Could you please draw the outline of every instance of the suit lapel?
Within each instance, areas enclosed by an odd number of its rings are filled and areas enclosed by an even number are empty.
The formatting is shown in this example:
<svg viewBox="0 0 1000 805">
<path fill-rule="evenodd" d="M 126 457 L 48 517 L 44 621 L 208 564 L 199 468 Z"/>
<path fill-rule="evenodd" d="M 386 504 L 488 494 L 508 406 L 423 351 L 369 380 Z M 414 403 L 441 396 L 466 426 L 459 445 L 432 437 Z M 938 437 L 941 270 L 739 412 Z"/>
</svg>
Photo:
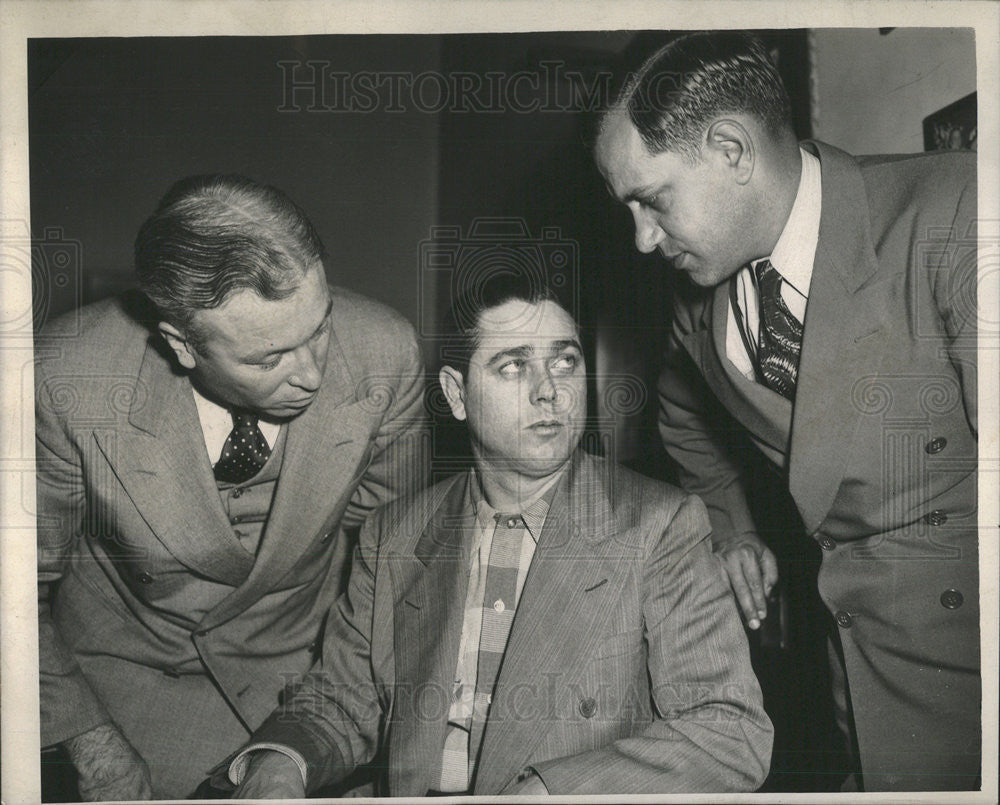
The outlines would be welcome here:
<svg viewBox="0 0 1000 805">
<path fill-rule="evenodd" d="M 820 156 L 822 173 L 822 217 L 805 322 L 792 429 L 790 460 L 790 489 L 809 532 L 818 528 L 831 506 L 839 486 L 859 421 L 855 387 L 858 379 L 878 372 L 883 357 L 885 339 L 877 336 L 888 319 L 887 294 L 867 292 L 878 266 L 871 234 L 870 214 L 863 181 L 856 163 L 847 155 L 823 145 L 806 143 Z"/>
<path fill-rule="evenodd" d="M 560 483 L 544 525 L 521 596 L 490 709 L 502 716 L 487 721 L 475 786 L 476 793 L 497 793 L 523 768 L 546 733 L 540 713 L 556 703 L 550 696 L 553 683 L 563 691 L 582 675 L 602 625 L 613 609 L 609 604 L 619 596 L 628 573 L 628 562 L 623 560 L 623 546 L 613 540 L 619 529 L 612 512 L 607 484 L 594 461 L 579 450 L 568 474 Z M 524 710 L 524 691 L 531 692 L 530 706 L 535 718 L 516 717 Z"/>
<path fill-rule="evenodd" d="M 233 533 L 220 501 L 208 458 L 189 381 L 184 376 L 173 373 L 168 362 L 150 341 L 146 348 L 129 414 L 130 427 L 112 431 L 94 431 L 98 444 L 131 499 L 155 535 L 178 561 L 206 576 L 235 586 L 242 582 L 250 571 L 253 559 L 242 547 Z"/>
<path fill-rule="evenodd" d="M 245 582 L 207 616 L 201 627 L 208 628 L 237 614 L 276 586 L 323 530 L 336 527 L 327 520 L 333 510 L 343 510 L 337 503 L 346 490 L 353 490 L 361 455 L 368 445 L 370 413 L 364 401 L 355 402 L 355 389 L 337 341 L 332 335 L 322 390 L 304 412 L 289 423 L 279 479 L 256 559 Z"/>
<path fill-rule="evenodd" d="M 399 795 L 421 796 L 437 783 L 462 630 L 470 564 L 469 541 L 474 524 L 474 515 L 467 503 L 468 473 L 455 478 L 444 494 L 443 499 L 426 523 L 412 555 L 392 556 L 387 562 L 392 577 L 394 601 L 394 624 L 393 628 L 396 692 L 389 735 L 390 745 L 390 791 Z"/>
<path fill-rule="evenodd" d="M 702 371 L 710 387 L 725 407 L 761 444 L 771 459 L 780 465 L 784 464 L 788 447 L 789 423 L 791 416 L 791 403 L 781 395 L 762 385 L 744 377 L 727 357 L 727 333 L 730 299 L 730 283 L 726 282 L 715 288 L 703 312 L 702 320 L 705 327 L 696 330 L 683 338 L 685 347 Z"/>
</svg>

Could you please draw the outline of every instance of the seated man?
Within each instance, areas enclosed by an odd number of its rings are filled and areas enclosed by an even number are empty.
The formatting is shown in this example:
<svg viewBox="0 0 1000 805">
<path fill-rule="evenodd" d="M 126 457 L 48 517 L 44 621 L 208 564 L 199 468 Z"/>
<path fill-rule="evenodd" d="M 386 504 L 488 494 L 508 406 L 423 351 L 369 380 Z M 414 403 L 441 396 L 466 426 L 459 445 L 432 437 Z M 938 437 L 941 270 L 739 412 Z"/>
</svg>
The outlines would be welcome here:
<svg viewBox="0 0 1000 805">
<path fill-rule="evenodd" d="M 232 175 L 188 178 L 174 186 L 142 228 L 136 242 L 136 269 L 146 301 L 119 299 L 101 301 L 44 328 L 37 342 L 38 559 L 42 746 L 64 744 L 77 771 L 81 798 L 103 800 L 186 797 L 219 761 L 231 755 L 276 706 L 286 683 L 311 666 L 324 616 L 338 594 L 353 545 L 343 529 L 357 529 L 374 506 L 423 485 L 422 369 L 413 330 L 402 317 L 378 303 L 327 283 L 320 240 L 301 210 L 277 190 Z"/>
<path fill-rule="evenodd" d="M 708 516 L 700 500 L 578 450 L 585 419 L 586 376 L 576 323 L 554 299 L 501 277 L 454 306 L 461 355 L 440 368 L 440 382 L 454 417 L 468 424 L 474 468 L 380 509 L 364 525 L 346 591 L 329 616 L 321 661 L 226 769 L 239 797 L 300 797 L 337 781 L 378 754 L 385 771 L 381 794 L 413 797 L 428 794 L 603 794 L 754 790 L 768 770 L 772 732 L 750 664 L 746 640 L 720 565 L 708 550 Z"/>
</svg>

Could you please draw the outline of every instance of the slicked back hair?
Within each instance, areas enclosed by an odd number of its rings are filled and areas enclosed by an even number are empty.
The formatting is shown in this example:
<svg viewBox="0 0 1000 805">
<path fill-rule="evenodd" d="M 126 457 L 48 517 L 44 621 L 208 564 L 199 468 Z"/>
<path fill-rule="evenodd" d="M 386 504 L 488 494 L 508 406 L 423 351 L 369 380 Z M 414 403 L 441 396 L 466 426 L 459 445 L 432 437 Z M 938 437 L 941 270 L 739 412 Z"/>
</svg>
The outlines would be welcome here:
<svg viewBox="0 0 1000 805">
<path fill-rule="evenodd" d="M 762 40 L 745 32 L 710 31 L 687 34 L 672 41 L 653 54 L 624 86 L 615 101 L 602 118 L 602 123 L 616 111 L 625 111 L 650 153 L 677 152 L 694 160 L 700 149 L 704 132 L 711 120 L 725 113 L 743 113 L 755 116 L 776 136 L 791 126 L 791 109 L 787 92 Z"/>
<path fill-rule="evenodd" d="M 156 306 L 160 317 L 186 332 L 197 346 L 201 339 L 191 319 L 197 311 L 218 307 L 234 292 L 249 289 L 268 300 L 281 300 L 293 293 L 309 269 L 321 263 L 324 245 L 302 210 L 279 190 L 238 175 L 215 175 L 190 176 L 173 185 L 141 228 L 135 242 L 135 265 L 140 287 Z"/>
</svg>

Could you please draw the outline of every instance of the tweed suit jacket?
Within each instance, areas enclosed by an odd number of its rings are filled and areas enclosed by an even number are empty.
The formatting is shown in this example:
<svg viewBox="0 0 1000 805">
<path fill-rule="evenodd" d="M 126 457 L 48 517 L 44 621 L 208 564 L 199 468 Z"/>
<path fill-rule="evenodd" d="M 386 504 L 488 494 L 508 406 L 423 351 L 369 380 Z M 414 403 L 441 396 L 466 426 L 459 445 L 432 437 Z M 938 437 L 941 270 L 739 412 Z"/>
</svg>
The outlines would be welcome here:
<svg viewBox="0 0 1000 805">
<path fill-rule="evenodd" d="M 696 498 L 578 451 L 554 495 L 519 602 L 486 724 L 473 793 L 486 795 L 507 792 L 526 768 L 535 770 L 553 795 L 753 790 L 765 778 L 773 735 L 749 661 L 746 640 L 719 564 L 707 547 L 708 520 L 702 503 Z M 467 473 L 444 481 L 417 496 L 396 501 L 373 515 L 363 530 L 347 591 L 331 615 L 321 664 L 306 677 L 291 700 L 256 732 L 253 739 L 292 746 L 308 761 L 308 790 L 332 783 L 379 752 L 384 761 L 383 795 L 420 796 L 437 786 L 468 585 L 473 512 L 465 510 Z"/>
<path fill-rule="evenodd" d="M 729 448 L 733 428 L 742 429 L 785 478 L 807 531 L 823 548 L 818 591 L 839 625 L 865 790 L 974 788 L 979 771 L 980 709 L 977 502 L 976 261 L 976 155 L 961 153 L 856 158 L 820 142 L 802 144 L 819 157 L 822 174 L 821 224 L 808 302 L 794 405 L 762 385 L 746 380 L 725 355 L 729 284 L 678 298 L 666 366 L 660 381 L 660 424 L 665 446 L 679 466 L 681 486 L 706 500 L 716 541 L 755 530 L 740 480 L 739 462 Z"/>
<path fill-rule="evenodd" d="M 353 543 L 344 529 L 357 529 L 374 506 L 423 485 L 426 459 L 422 410 L 423 373 L 412 328 L 395 311 L 344 289 L 332 288 L 332 333 L 323 383 L 311 406 L 287 425 L 283 462 L 257 555 L 241 547 L 220 501 L 190 385 L 140 319 L 145 315 L 136 299 L 105 300 L 62 318 L 43 331 L 36 342 L 37 503 L 42 746 L 63 742 L 111 718 L 150 765 L 157 796 L 186 797 L 216 762 L 237 748 L 275 706 L 286 683 L 312 664 L 325 612 L 338 593 Z"/>
</svg>

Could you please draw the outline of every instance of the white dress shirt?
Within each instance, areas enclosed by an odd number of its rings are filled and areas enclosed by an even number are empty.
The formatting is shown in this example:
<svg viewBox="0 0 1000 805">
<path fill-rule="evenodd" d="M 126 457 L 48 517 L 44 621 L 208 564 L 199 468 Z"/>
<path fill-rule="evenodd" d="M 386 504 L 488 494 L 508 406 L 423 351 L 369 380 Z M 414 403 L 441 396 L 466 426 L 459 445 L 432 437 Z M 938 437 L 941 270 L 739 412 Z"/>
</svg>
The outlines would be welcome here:
<svg viewBox="0 0 1000 805">
<path fill-rule="evenodd" d="M 192 389 L 208 455 L 213 466 L 218 462 L 224 445 L 234 426 L 230 409 L 220 405 L 202 395 L 192 384 Z M 259 419 L 258 426 L 268 444 L 269 448 L 273 449 L 279 434 L 281 425 Z"/>
<path fill-rule="evenodd" d="M 821 212 L 821 170 L 818 158 L 800 148 L 802 166 L 799 183 L 793 207 L 769 260 L 782 278 L 781 291 L 782 298 L 792 314 L 802 324 L 805 320 L 805 314 L 818 240 Z M 736 298 L 752 351 L 746 347 L 732 304 L 728 305 L 728 316 L 726 332 L 726 356 L 743 376 L 756 381 L 755 363 L 759 329 L 759 306 L 755 275 L 752 267 L 761 261 L 756 260 L 736 274 Z"/>
</svg>

